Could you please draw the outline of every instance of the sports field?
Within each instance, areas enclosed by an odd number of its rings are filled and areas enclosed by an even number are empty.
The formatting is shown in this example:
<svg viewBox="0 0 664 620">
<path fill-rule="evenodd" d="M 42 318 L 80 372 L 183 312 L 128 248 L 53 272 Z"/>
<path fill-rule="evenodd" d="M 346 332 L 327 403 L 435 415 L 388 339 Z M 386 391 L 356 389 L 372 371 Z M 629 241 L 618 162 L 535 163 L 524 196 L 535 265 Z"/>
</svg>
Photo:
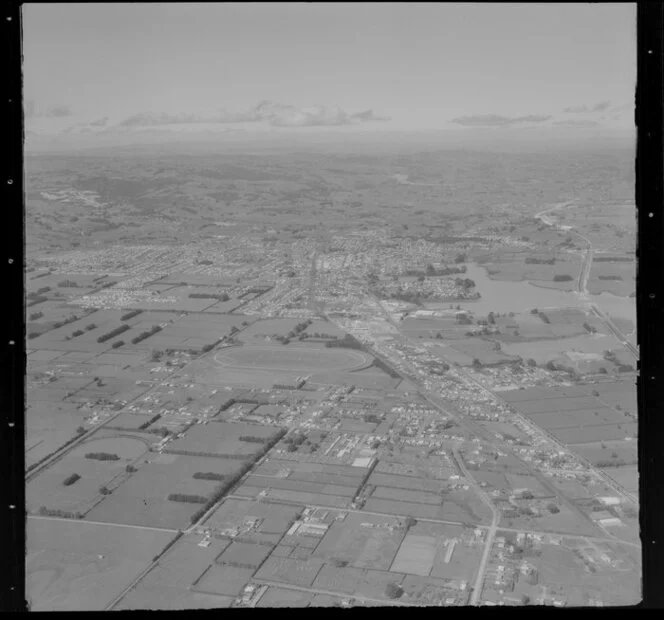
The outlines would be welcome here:
<svg viewBox="0 0 664 620">
<path fill-rule="evenodd" d="M 214 357 L 215 361 L 221 365 L 237 368 L 287 370 L 310 372 L 323 369 L 328 370 L 337 370 L 359 368 L 369 363 L 372 359 L 365 354 L 358 351 L 290 346 L 274 347 L 254 347 L 246 346 L 229 349 L 218 353 Z"/>
</svg>

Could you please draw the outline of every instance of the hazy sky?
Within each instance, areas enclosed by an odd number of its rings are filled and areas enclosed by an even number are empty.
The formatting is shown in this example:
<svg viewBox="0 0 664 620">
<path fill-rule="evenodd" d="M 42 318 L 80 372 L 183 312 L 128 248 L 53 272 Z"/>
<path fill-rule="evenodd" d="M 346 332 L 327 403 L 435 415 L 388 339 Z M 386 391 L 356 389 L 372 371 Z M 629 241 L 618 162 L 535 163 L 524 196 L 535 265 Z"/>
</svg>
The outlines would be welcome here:
<svg viewBox="0 0 664 620">
<path fill-rule="evenodd" d="M 629 128 L 633 123 L 633 100 L 636 75 L 635 6 L 630 4 L 437 4 L 433 3 L 339 4 L 330 3 L 228 4 L 30 4 L 23 6 L 23 38 L 26 129 L 33 135 L 105 135 L 163 131 L 314 131 L 362 131 L 500 128 L 511 131 L 538 126 L 557 130 Z"/>
</svg>

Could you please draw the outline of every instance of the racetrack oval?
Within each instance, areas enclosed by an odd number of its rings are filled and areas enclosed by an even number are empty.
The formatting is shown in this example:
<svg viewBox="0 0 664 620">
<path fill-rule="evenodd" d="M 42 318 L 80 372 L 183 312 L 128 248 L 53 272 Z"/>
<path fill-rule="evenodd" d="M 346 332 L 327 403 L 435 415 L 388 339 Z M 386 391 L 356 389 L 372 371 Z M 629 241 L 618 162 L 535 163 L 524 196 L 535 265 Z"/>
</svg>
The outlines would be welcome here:
<svg viewBox="0 0 664 620">
<path fill-rule="evenodd" d="M 359 351 L 346 349 L 316 349 L 300 347 L 287 348 L 275 347 L 257 347 L 245 346 L 230 349 L 217 353 L 213 359 L 222 366 L 244 369 L 254 369 L 307 372 L 316 372 L 322 370 L 352 370 L 361 368 L 371 363 L 372 359 L 369 355 Z"/>
</svg>

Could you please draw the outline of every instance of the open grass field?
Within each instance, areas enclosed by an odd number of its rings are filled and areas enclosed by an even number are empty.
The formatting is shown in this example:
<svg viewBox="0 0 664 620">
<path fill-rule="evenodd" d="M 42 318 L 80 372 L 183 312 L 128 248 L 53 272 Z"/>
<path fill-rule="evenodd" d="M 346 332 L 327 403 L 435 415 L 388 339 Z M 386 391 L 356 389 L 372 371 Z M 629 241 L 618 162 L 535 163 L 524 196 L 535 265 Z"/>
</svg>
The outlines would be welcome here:
<svg viewBox="0 0 664 620">
<path fill-rule="evenodd" d="M 340 370 L 358 368 L 371 362 L 371 358 L 365 354 L 357 351 L 338 349 L 313 348 L 281 345 L 281 348 L 273 347 L 240 347 L 228 349 L 215 354 L 214 359 L 222 366 L 267 370 L 271 369 L 310 372 L 323 369 L 330 370 Z"/>
<path fill-rule="evenodd" d="M 229 608 L 235 600 L 235 596 L 227 596 L 182 590 L 174 588 L 138 586 L 130 591 L 113 609 L 118 610 L 145 610 L 152 611 L 161 610 L 170 611 L 181 610 L 214 609 Z"/>
<path fill-rule="evenodd" d="M 459 526 L 430 523 L 420 521 L 410 529 L 401 546 L 393 564 L 390 570 L 409 574 L 461 581 L 470 581 L 473 577 L 478 566 L 483 549 L 483 545 L 476 545 L 463 541 L 464 528 Z M 445 561 L 450 548 L 452 548 L 451 556 Z"/>
<path fill-rule="evenodd" d="M 488 515 L 484 516 L 481 512 L 476 512 L 476 508 L 471 509 L 468 504 L 460 504 L 450 500 L 443 501 L 443 506 L 394 500 L 379 499 L 371 497 L 365 502 L 364 509 L 371 512 L 409 516 L 416 518 L 425 518 L 456 521 L 466 521 L 480 523 L 488 519 Z"/>
<path fill-rule="evenodd" d="M 533 358 L 539 364 L 543 364 L 568 352 L 580 351 L 590 354 L 596 354 L 603 361 L 602 354 L 605 350 L 616 348 L 619 343 L 613 335 L 599 334 L 591 335 L 582 335 L 552 340 L 539 340 L 531 342 L 506 342 L 502 345 L 502 349 L 511 355 L 521 356 L 525 359 Z M 602 365 L 609 366 L 608 361 Z"/>
<path fill-rule="evenodd" d="M 639 474 L 637 465 L 628 465 L 628 466 L 609 468 L 604 469 L 605 473 L 629 491 L 635 494 L 638 493 L 639 487 Z"/>
<path fill-rule="evenodd" d="M 438 548 L 443 542 L 432 536 L 413 534 L 409 533 L 405 538 L 398 551 L 391 568 L 393 571 L 417 575 L 426 576 L 430 574 Z"/>
<path fill-rule="evenodd" d="M 210 594 L 215 594 L 234 597 L 240 594 L 243 588 L 251 579 L 255 569 L 251 568 L 239 568 L 234 566 L 213 564 L 196 584 L 191 588 L 196 592 Z"/>
<path fill-rule="evenodd" d="M 277 535 L 277 542 L 288 529 L 302 510 L 304 506 L 298 506 L 274 503 L 256 502 L 234 499 L 227 499 L 221 505 L 205 522 L 205 526 L 222 530 L 237 527 L 242 527 L 248 519 L 256 518 L 260 520 L 260 524 L 254 531 L 258 534 Z"/>
<path fill-rule="evenodd" d="M 328 562 L 334 559 L 345 562 L 357 568 L 370 568 L 378 570 L 389 570 L 390 566 L 404 535 L 404 529 L 399 520 L 393 517 L 384 517 L 354 513 L 349 513 L 343 521 L 334 521 L 314 551 L 313 556 Z"/>
<path fill-rule="evenodd" d="M 414 475 L 410 476 L 383 473 L 376 468 L 372 473 L 367 483 L 379 487 L 388 487 L 393 489 L 402 490 L 420 491 L 432 494 L 440 494 L 446 484 L 441 480 L 436 480 Z"/>
<path fill-rule="evenodd" d="M 289 608 L 302 608 L 310 606 L 319 606 L 314 601 L 316 594 L 297 590 L 291 590 L 283 588 L 271 587 L 263 594 L 256 607 L 259 608 L 278 608 L 282 607 Z"/>
<path fill-rule="evenodd" d="M 261 484 L 261 486 L 252 486 L 244 484 L 234 492 L 234 494 L 253 499 L 257 499 L 265 493 L 264 497 L 271 501 L 278 502 L 285 502 L 299 504 L 305 504 L 320 505 L 338 508 L 349 508 L 353 497 L 347 495 L 343 496 L 324 494 L 307 491 L 274 488 Z"/>
<path fill-rule="evenodd" d="M 286 490 L 326 495 L 333 495 L 351 498 L 354 496 L 357 490 L 357 485 L 353 486 L 331 484 L 327 484 L 309 481 L 274 478 L 258 475 L 249 475 L 246 480 L 246 485 L 255 487 L 266 488 L 277 490 Z"/>
<path fill-rule="evenodd" d="M 70 521 L 35 518 L 29 518 L 27 524 L 26 595 L 32 611 L 68 611 L 103 610 L 150 562 L 151 558 L 162 550 L 174 535 L 170 533 Z"/>
<path fill-rule="evenodd" d="M 201 508 L 201 504 L 168 501 L 168 496 L 173 493 L 207 496 L 211 495 L 220 482 L 214 480 L 194 479 L 193 475 L 197 472 L 210 472 L 227 475 L 236 471 L 241 461 L 167 454 L 153 455 L 150 462 L 144 464 L 110 495 L 94 508 L 86 517 L 91 520 L 175 529 L 188 526 L 191 515 Z"/>
<path fill-rule="evenodd" d="M 626 417 L 625 414 L 606 407 L 599 406 L 592 409 L 585 409 L 573 411 L 550 412 L 527 416 L 537 425 L 548 430 L 560 429 L 574 427 L 578 427 L 582 428 L 601 425 L 630 423 L 632 420 Z"/>
<path fill-rule="evenodd" d="M 35 512 L 42 506 L 51 509 L 57 509 L 75 512 L 87 512 L 95 502 L 101 499 L 99 487 L 112 485 L 115 480 L 120 480 L 125 474 L 125 466 L 146 452 L 148 447 L 138 439 L 122 437 L 117 438 L 95 439 L 79 445 L 50 467 L 41 473 L 26 486 L 26 506 L 28 511 Z M 103 461 L 85 458 L 85 453 L 104 452 L 117 455 L 120 460 L 107 460 Z M 81 478 L 67 487 L 63 482 L 72 474 L 78 474 Z"/>
<path fill-rule="evenodd" d="M 517 581 L 513 595 L 518 598 L 524 595 L 530 596 L 531 600 L 541 595 L 544 587 L 550 595 L 559 595 L 565 597 L 567 606 L 587 606 L 590 599 L 600 600 L 607 606 L 636 604 L 640 598 L 639 593 L 640 567 L 637 563 L 623 562 L 614 568 L 600 562 L 596 565 L 595 572 L 589 572 L 582 559 L 567 546 L 544 544 L 538 557 L 529 559 L 538 570 L 538 582 L 535 586 L 521 578 Z M 599 555 L 598 551 L 592 546 L 578 544 L 592 555 Z"/>
<path fill-rule="evenodd" d="M 76 434 L 76 429 L 84 423 L 84 414 L 76 409 L 75 405 L 71 403 L 40 401 L 31 401 L 29 395 L 26 410 L 26 466 L 28 467 L 54 451 L 61 446 Z"/>
<path fill-rule="evenodd" d="M 572 445 L 581 444 L 596 441 L 617 440 L 624 439 L 628 437 L 635 438 L 637 434 L 637 424 L 633 423 L 629 424 L 610 424 L 577 428 L 570 427 L 551 431 L 561 443 Z"/>
<path fill-rule="evenodd" d="M 273 547 L 268 545 L 238 541 L 233 541 L 220 556 L 215 560 L 218 564 L 253 568 L 257 569 L 270 554 Z"/>
<path fill-rule="evenodd" d="M 342 592 L 351 595 L 382 599 L 387 600 L 386 588 L 389 583 L 394 583 L 398 584 L 404 579 L 405 575 L 393 572 L 387 572 L 376 570 L 351 567 L 344 567 L 340 568 L 327 564 L 321 568 L 314 582 L 313 587 L 331 591 Z"/>
<path fill-rule="evenodd" d="M 325 372 L 314 372 L 310 377 L 306 385 L 313 385 L 311 386 L 326 385 L 352 384 L 359 388 L 386 390 L 394 389 L 400 384 L 401 379 L 391 377 L 385 373 L 375 368 L 371 368 L 363 370 L 350 372 L 327 371 Z"/>
<path fill-rule="evenodd" d="M 604 462 L 612 460 L 615 453 L 619 459 L 631 464 L 637 462 L 638 458 L 638 443 L 634 440 L 627 441 L 623 440 L 615 441 L 593 442 L 583 444 L 577 444 L 573 447 L 575 452 L 592 463 Z"/>
<path fill-rule="evenodd" d="M 492 365 L 516 360 L 516 358 L 501 351 L 495 350 L 494 343 L 490 341 L 479 338 L 464 338 L 466 339 L 456 341 L 451 344 L 451 348 L 455 350 L 465 357 L 463 362 L 458 362 L 464 365 L 472 365 L 473 359 L 477 358 L 482 364 Z M 470 364 L 464 362 L 469 358 Z"/>
<path fill-rule="evenodd" d="M 433 505 L 438 506 L 442 504 L 443 499 L 440 494 L 430 493 L 420 491 L 404 489 L 399 489 L 377 486 L 370 496 L 374 498 L 387 499 L 410 502 Z"/>
<path fill-rule="evenodd" d="M 308 587 L 312 585 L 319 572 L 324 565 L 322 560 L 315 558 L 310 558 L 306 560 L 299 560 L 287 558 L 271 557 L 265 561 L 261 567 L 256 573 L 255 578 L 259 580 L 273 581 L 303 587 Z"/>
<path fill-rule="evenodd" d="M 177 439 L 168 445 L 165 451 L 172 453 L 182 452 L 196 454 L 221 456 L 226 455 L 245 455 L 249 457 L 263 448 L 263 443 L 250 442 L 241 440 L 242 437 L 254 437 L 263 439 L 267 441 L 279 431 L 279 427 L 223 422 L 212 422 L 208 424 L 196 424 L 187 431 L 184 437 Z"/>
</svg>

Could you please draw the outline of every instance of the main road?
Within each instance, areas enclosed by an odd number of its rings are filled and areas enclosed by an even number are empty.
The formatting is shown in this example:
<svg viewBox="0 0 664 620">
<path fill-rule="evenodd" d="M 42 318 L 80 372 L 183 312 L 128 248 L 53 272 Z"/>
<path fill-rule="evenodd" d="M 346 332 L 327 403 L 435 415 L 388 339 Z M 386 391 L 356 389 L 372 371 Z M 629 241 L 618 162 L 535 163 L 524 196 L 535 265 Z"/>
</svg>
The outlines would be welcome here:
<svg viewBox="0 0 664 620">
<path fill-rule="evenodd" d="M 493 502 L 480 486 L 479 486 L 465 466 L 457 447 L 453 447 L 453 455 L 458 468 L 463 474 L 467 482 L 471 485 L 482 500 L 490 509 L 492 513 L 492 521 L 487 533 L 484 550 L 480 563 L 470 599 L 470 604 L 477 605 L 481 596 L 483 584 L 487 566 L 493 545 L 499 521 L 500 514 Z"/>
</svg>

